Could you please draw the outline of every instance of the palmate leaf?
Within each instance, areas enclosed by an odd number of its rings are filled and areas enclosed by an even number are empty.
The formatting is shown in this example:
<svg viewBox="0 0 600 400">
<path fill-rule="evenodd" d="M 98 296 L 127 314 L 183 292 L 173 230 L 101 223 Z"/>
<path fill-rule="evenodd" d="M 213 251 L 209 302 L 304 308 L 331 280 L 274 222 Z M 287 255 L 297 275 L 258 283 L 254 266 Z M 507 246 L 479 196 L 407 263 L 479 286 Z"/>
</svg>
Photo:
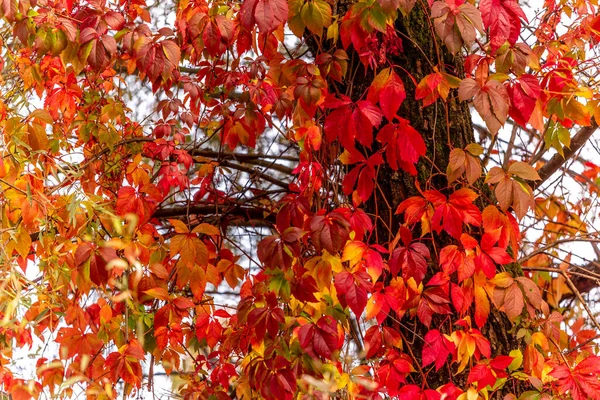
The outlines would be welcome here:
<svg viewBox="0 0 600 400">
<path fill-rule="evenodd" d="M 323 250 L 327 250 L 330 254 L 334 254 L 343 249 L 344 246 L 349 236 L 350 230 L 350 225 L 342 213 L 334 211 L 324 216 L 318 215 L 313 217 L 310 223 L 311 234 L 316 247 L 319 251 Z"/>
<path fill-rule="evenodd" d="M 509 112 L 510 117 L 522 126 L 526 126 L 535 109 L 538 100 L 542 93 L 540 85 L 536 77 L 529 74 L 524 74 L 519 77 L 518 83 L 509 85 L 508 90 L 511 106 Z"/>
<path fill-rule="evenodd" d="M 86 354 L 91 356 L 96 354 L 103 346 L 103 341 L 95 334 L 91 332 L 83 333 L 81 329 L 75 328 L 64 327 L 59 330 L 56 342 L 60 344 L 60 353 L 63 358 L 70 358 L 77 354 Z"/>
<path fill-rule="evenodd" d="M 432 204 L 435 210 L 431 221 L 433 229 L 438 233 L 444 230 L 457 239 L 461 237 L 463 223 L 472 225 L 479 226 L 481 222 L 481 213 L 477 207 L 472 202 L 478 197 L 477 193 L 467 188 L 463 188 L 451 194 L 448 198 L 438 191 L 432 190 L 423 192 L 425 199 Z"/>
<path fill-rule="evenodd" d="M 367 100 L 363 100 L 353 103 L 349 98 L 343 97 L 341 101 L 330 101 L 325 103 L 328 108 L 336 109 L 330 113 L 326 119 L 324 128 L 328 141 L 332 142 L 337 139 L 347 150 L 351 150 L 355 148 L 355 141 L 369 148 L 371 147 L 373 139 L 373 129 L 380 125 L 383 115 L 378 107 L 372 102 Z"/>
<path fill-rule="evenodd" d="M 256 24 L 261 31 L 269 32 L 274 30 L 286 21 L 288 16 L 288 2 L 284 0 L 250 0 L 244 2 L 240 10 L 241 22 L 247 29 L 251 29 Z"/>
<path fill-rule="evenodd" d="M 390 122 L 393 121 L 399 108 L 406 97 L 404 85 L 401 79 L 392 68 L 385 68 L 374 79 L 367 93 L 367 99 L 373 104 L 378 101 L 383 112 L 383 114 Z"/>
<path fill-rule="evenodd" d="M 342 184 L 343 190 L 346 195 L 352 194 L 354 187 L 357 186 L 356 191 L 361 201 L 367 201 L 372 194 L 377 176 L 376 167 L 383 163 L 383 159 L 380 153 L 376 153 L 367 159 L 355 150 L 350 151 L 345 150 L 340 157 L 340 161 L 344 164 L 352 164 L 356 163 L 356 165 L 344 178 Z"/>
<path fill-rule="evenodd" d="M 600 399 L 600 381 L 598 377 L 600 374 L 600 357 L 592 355 L 579 362 L 572 370 L 568 365 L 562 364 L 554 368 L 549 374 L 558 380 L 558 389 L 561 394 L 569 393 L 574 400 L 594 399 L 595 400 Z"/>
<path fill-rule="evenodd" d="M 301 327 L 298 332 L 298 337 L 300 341 L 300 345 L 308 352 L 320 357 L 327 359 L 331 359 L 336 351 L 341 347 L 340 337 L 335 319 L 329 316 L 324 316 L 319 319 L 316 324 L 306 324 Z"/>
<path fill-rule="evenodd" d="M 466 101 L 472 98 L 475 108 L 482 118 L 490 132 L 495 135 L 504 124 L 508 116 L 509 110 L 510 98 L 505 86 L 499 82 L 494 80 L 488 80 L 483 87 L 474 79 L 467 78 L 461 81 L 459 89 L 459 97 L 461 101 Z"/>
<path fill-rule="evenodd" d="M 408 355 L 394 350 L 389 350 L 386 355 L 382 364 L 378 370 L 378 376 L 379 382 L 385 386 L 388 394 L 392 396 L 398 396 L 403 385 L 406 381 L 406 378 L 413 369 L 412 362 Z"/>
<path fill-rule="evenodd" d="M 479 144 L 471 143 L 464 148 L 466 149 L 454 149 L 451 151 L 446 173 L 448 175 L 449 183 L 456 181 L 461 176 L 465 173 L 468 184 L 472 186 L 481 175 L 481 165 L 479 157 L 483 153 L 483 149 Z"/>
<path fill-rule="evenodd" d="M 448 356 L 455 352 L 454 344 L 436 329 L 429 330 L 424 338 L 424 344 L 422 352 L 422 366 L 425 367 L 433 362 L 438 371 L 447 361 Z"/>
<path fill-rule="evenodd" d="M 417 173 L 415 166 L 421 156 L 425 156 L 426 148 L 425 143 L 421 135 L 410 125 L 409 121 L 399 117 L 399 122 L 385 125 L 379 132 L 377 136 L 377 140 L 386 146 L 386 158 L 391 167 L 395 170 L 401 169 L 413 175 Z"/>
<path fill-rule="evenodd" d="M 140 387 L 142 382 L 142 368 L 140 362 L 145 359 L 145 353 L 141 345 L 134 339 L 129 343 L 121 347 L 118 352 L 114 352 L 108 355 L 106 359 L 106 365 L 110 368 L 112 379 L 116 382 L 120 377 L 126 382 L 136 387 Z"/>
<path fill-rule="evenodd" d="M 472 4 L 466 3 L 459 5 L 453 1 L 438 0 L 433 3 L 431 10 L 431 16 L 434 20 L 434 24 L 436 32 L 444 41 L 451 53 L 456 54 L 463 45 L 470 46 L 476 38 L 476 31 L 483 32 L 483 25 L 480 11 Z"/>
<path fill-rule="evenodd" d="M 422 323 L 429 328 L 434 314 L 441 314 L 443 315 L 452 314 L 449 304 L 451 303 L 447 289 L 447 286 L 435 286 L 424 290 L 419 301 L 417 308 L 417 316 Z"/>
<path fill-rule="evenodd" d="M 533 181 L 540 179 L 539 175 L 535 169 L 526 163 L 518 162 L 511 165 L 507 173 L 499 167 L 493 167 L 488 174 L 485 181 L 492 184 L 497 183 L 495 193 L 500 207 L 505 211 L 511 206 L 518 217 L 523 218 L 529 209 L 533 208 L 534 202 L 532 189 L 525 180 Z M 512 177 L 521 178 L 516 179 Z"/>
<path fill-rule="evenodd" d="M 528 21 L 524 12 L 516 0 L 482 0 L 479 6 L 484 26 L 488 31 L 493 52 L 507 41 L 513 46 L 516 42 L 521 29 L 521 20 Z"/>
<path fill-rule="evenodd" d="M 196 234 L 178 234 L 172 238 L 170 245 L 170 252 L 173 257 L 179 255 L 179 259 L 182 264 L 190 268 L 195 264 L 202 266 L 208 265 L 208 249 L 202 240 L 198 238 Z"/>
<path fill-rule="evenodd" d="M 80 38 L 80 42 L 83 46 L 84 57 L 95 70 L 102 71 L 111 64 L 117 51 L 117 44 L 113 36 L 107 35 L 101 35 L 94 28 L 88 27 L 81 31 Z"/>
<path fill-rule="evenodd" d="M 368 298 L 368 293 L 372 292 L 373 286 L 369 274 L 363 271 L 352 273 L 343 271 L 335 275 L 335 286 L 340 302 L 343 307 L 348 306 L 354 313 L 357 317 L 361 316 L 366 306 Z"/>
<path fill-rule="evenodd" d="M 331 6 L 323 0 L 315 0 L 304 3 L 301 9 L 300 13 L 302 21 L 309 30 L 319 36 L 323 35 L 323 30 L 331 25 L 332 17 L 332 13 Z"/>
</svg>

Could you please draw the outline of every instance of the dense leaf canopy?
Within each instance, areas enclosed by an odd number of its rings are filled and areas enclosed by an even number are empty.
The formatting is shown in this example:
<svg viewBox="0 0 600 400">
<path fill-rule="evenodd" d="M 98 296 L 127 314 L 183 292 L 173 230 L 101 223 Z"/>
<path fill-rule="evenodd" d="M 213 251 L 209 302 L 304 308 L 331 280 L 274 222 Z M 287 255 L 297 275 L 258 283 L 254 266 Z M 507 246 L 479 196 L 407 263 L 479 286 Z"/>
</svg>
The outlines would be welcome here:
<svg viewBox="0 0 600 400">
<path fill-rule="evenodd" d="M 0 384 L 13 399 L 178 396 L 188 399 L 455 399 L 600 399 L 600 325 L 594 305 L 600 274 L 597 226 L 600 165 L 594 135 L 600 115 L 600 91 L 597 84 L 600 17 L 595 0 L 546 0 L 541 11 L 513 0 L 185 0 L 148 4 L 143 0 L 0 0 Z M 171 393 L 159 392 L 156 382 L 163 375 L 170 376 Z"/>
</svg>

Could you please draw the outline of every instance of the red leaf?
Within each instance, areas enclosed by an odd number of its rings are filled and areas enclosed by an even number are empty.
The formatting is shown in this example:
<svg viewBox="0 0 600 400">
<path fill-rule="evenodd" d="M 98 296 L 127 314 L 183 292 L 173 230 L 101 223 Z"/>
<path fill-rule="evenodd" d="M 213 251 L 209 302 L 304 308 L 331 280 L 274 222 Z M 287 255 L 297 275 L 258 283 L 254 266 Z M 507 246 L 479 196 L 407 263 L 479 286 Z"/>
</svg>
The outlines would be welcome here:
<svg viewBox="0 0 600 400">
<path fill-rule="evenodd" d="M 455 272 L 464 261 L 464 253 L 460 251 L 456 245 L 448 245 L 440 250 L 439 262 L 442 269 L 446 274 L 450 274 L 453 272 Z"/>
<path fill-rule="evenodd" d="M 96 31 L 92 28 L 86 28 L 84 31 L 88 30 L 89 34 L 80 36 L 81 43 L 87 43 L 83 39 L 90 38 L 90 44 L 87 45 L 91 47 L 87 60 L 92 67 L 98 71 L 101 71 L 108 67 L 112 62 L 117 50 L 117 45 L 115 40 L 112 36 L 108 35 L 97 36 Z M 93 34 L 89 30 L 93 31 L 95 37 L 91 36 Z"/>
<path fill-rule="evenodd" d="M 381 122 L 382 118 L 382 114 L 379 108 L 369 101 L 362 100 L 356 103 L 357 108 L 363 116 L 367 119 L 371 126 L 375 128 L 379 126 Z"/>
<path fill-rule="evenodd" d="M 364 338 L 365 356 L 367 359 L 372 358 L 376 356 L 381 352 L 382 348 L 382 336 L 379 325 L 374 325 L 369 328 L 365 333 Z"/>
<path fill-rule="evenodd" d="M 466 78 L 461 81 L 459 88 L 459 100 L 464 101 L 469 100 L 474 97 L 473 102 L 475 108 L 485 122 L 492 135 L 495 135 L 504 124 L 508 116 L 510 99 L 505 86 L 501 83 L 495 80 L 488 80 L 482 87 L 480 82 L 470 78 Z"/>
<path fill-rule="evenodd" d="M 437 286 L 425 290 L 422 294 L 420 301 L 417 308 L 417 315 L 419 319 L 425 326 L 429 327 L 432 320 L 433 314 L 453 314 L 448 305 L 450 303 L 447 291 L 443 286 Z"/>
<path fill-rule="evenodd" d="M 1 1 L 0 2 L 0 15 L 7 19 L 8 22 L 14 22 L 18 7 L 18 2 L 13 0 L 3 0 Z"/>
<path fill-rule="evenodd" d="M 120 13 L 113 11 L 107 11 L 103 18 L 107 25 L 112 29 L 117 31 L 122 30 L 126 22 L 124 16 Z"/>
<path fill-rule="evenodd" d="M 285 23 L 288 17 L 288 2 L 285 0 L 247 0 L 242 3 L 240 11 L 240 18 L 242 23 L 246 29 L 251 30 L 255 24 L 258 25 L 259 29 L 266 33 L 274 30 L 284 23 Z"/>
<path fill-rule="evenodd" d="M 376 317 L 378 323 L 381 324 L 391 310 L 392 311 L 399 312 L 405 291 L 402 280 L 394 278 L 391 281 L 389 286 L 385 286 L 384 288 L 381 282 L 376 283 L 372 295 L 369 299 L 367 307 L 366 319 L 370 319 Z M 402 285 L 398 283 L 402 281 Z"/>
<path fill-rule="evenodd" d="M 415 94 L 416 101 L 423 99 L 422 107 L 426 107 L 434 103 L 440 96 L 440 94 L 438 90 L 438 86 L 444 82 L 444 78 L 441 73 L 436 72 L 426 76 L 421 80 L 417 86 Z"/>
<path fill-rule="evenodd" d="M 369 88 L 367 99 L 373 103 L 379 101 L 384 116 L 391 122 L 396 116 L 396 114 L 400 106 L 406 97 L 406 95 L 403 83 L 400 77 L 390 68 L 386 68 L 377 75 Z"/>
<path fill-rule="evenodd" d="M 425 199 L 421 197 L 414 196 L 407 199 L 401 202 L 396 211 L 396 215 L 397 214 L 405 213 L 404 219 L 406 224 L 411 225 L 415 223 L 420 221 L 427 209 L 427 203 Z"/>
<path fill-rule="evenodd" d="M 407 244 L 406 247 L 400 246 L 395 249 L 389 262 L 390 270 L 395 277 L 401 271 L 404 279 L 407 280 L 412 277 L 419 284 L 423 279 L 427 271 L 427 260 L 430 259 L 430 253 L 428 248 L 422 243 L 412 243 L 411 245 Z"/>
<path fill-rule="evenodd" d="M 504 356 L 500 355 L 502 356 L 497 356 L 497 357 L 490 361 L 490 367 L 494 369 L 496 372 L 500 370 L 505 370 L 511 364 L 514 359 L 512 356 Z"/>
<path fill-rule="evenodd" d="M 301 301 L 308 302 L 318 302 L 317 298 L 313 294 L 319 292 L 315 279 L 309 275 L 305 275 L 296 279 L 292 284 L 291 292 L 293 296 L 297 299 Z"/>
<path fill-rule="evenodd" d="M 285 230 L 281 236 L 276 234 L 267 237 L 259 242 L 257 252 L 258 257 L 263 264 L 271 269 L 280 268 L 286 269 L 291 267 L 293 258 L 300 253 L 300 244 L 299 240 L 302 235 L 302 229 L 291 227 Z"/>
<path fill-rule="evenodd" d="M 482 236 L 481 241 L 480 253 L 478 255 L 475 260 L 478 270 L 483 271 L 488 278 L 491 279 L 496 275 L 496 267 L 494 263 L 504 265 L 513 261 L 513 258 L 503 248 L 494 246 L 498 241 L 502 231 L 498 229 L 491 232 L 487 232 Z"/>
<path fill-rule="evenodd" d="M 380 153 L 377 153 L 371 156 L 366 161 L 357 150 L 353 149 L 349 151 L 347 150 L 339 157 L 343 164 L 349 164 L 356 159 L 359 159 L 358 165 L 345 175 L 342 185 L 345 194 L 350 195 L 353 191 L 355 185 L 357 184 L 357 189 L 356 191 L 359 197 L 363 202 L 369 200 L 374 188 L 374 182 L 377 176 L 376 169 L 377 166 L 384 162 Z M 351 154 L 357 154 L 353 157 Z"/>
<path fill-rule="evenodd" d="M 600 382 L 598 378 L 600 374 L 600 357 L 593 355 L 586 358 L 578 364 L 571 370 L 568 365 L 563 364 L 556 367 L 549 374 L 558 379 L 558 391 L 562 394 L 569 392 L 573 400 L 582 400 L 591 399 L 596 400 L 600 399 Z"/>
<path fill-rule="evenodd" d="M 456 239 L 459 239 L 462 233 L 462 224 L 467 223 L 475 226 L 479 226 L 481 222 L 481 213 L 477 207 L 472 203 L 478 196 L 475 192 L 467 188 L 463 188 L 451 194 L 447 201 L 444 195 L 439 192 L 434 190 L 426 191 L 423 194 L 427 200 L 433 203 L 435 210 L 432 220 L 432 228 L 439 233 L 443 229 Z"/>
<path fill-rule="evenodd" d="M 357 107 L 352 114 L 352 119 L 356 129 L 355 137 L 358 142 L 367 147 L 370 148 L 373 140 L 372 130 L 380 125 L 382 117 L 380 110 L 371 102 L 363 100 L 357 103 Z"/>
<path fill-rule="evenodd" d="M 480 363 L 472 368 L 468 376 L 468 383 L 477 382 L 477 388 L 480 390 L 484 388 L 489 384 L 492 388 L 496 382 L 497 378 L 493 373 L 491 369 L 486 364 Z"/>
<path fill-rule="evenodd" d="M 342 343 L 340 343 L 337 327 L 337 323 L 333 317 L 329 316 L 324 316 L 319 319 L 316 324 L 306 324 L 301 327 L 298 332 L 298 336 L 301 346 L 310 354 L 322 357 L 327 359 L 331 359 L 334 352 L 340 348 Z"/>
<path fill-rule="evenodd" d="M 350 225 L 341 213 L 334 211 L 325 216 L 314 216 L 310 223 L 311 237 L 316 248 L 319 252 L 325 249 L 331 254 L 334 254 L 341 250 L 345 244 L 350 234 Z"/>
<path fill-rule="evenodd" d="M 332 101 L 326 102 L 327 108 L 336 108 L 326 118 L 324 128 L 328 141 L 332 142 L 337 139 L 347 150 L 354 149 L 354 139 L 365 146 L 370 148 L 373 139 L 372 134 L 373 128 L 380 125 L 382 116 L 381 111 L 372 102 L 365 100 L 360 101 L 355 104 L 348 98 L 342 95 L 342 101 Z"/>
<path fill-rule="evenodd" d="M 387 389 L 387 394 L 391 396 L 395 396 L 399 394 L 400 387 L 406 382 L 406 377 L 413 369 L 411 359 L 405 354 L 400 353 L 396 351 L 389 351 L 386 356 L 386 357 L 377 371 L 377 376 L 382 385 Z"/>
<path fill-rule="evenodd" d="M 508 40 L 511 45 L 515 44 L 518 38 L 521 28 L 521 19 L 527 22 L 527 17 L 517 2 L 513 0 L 482 0 L 479 6 L 481 13 L 483 23 L 485 28 L 489 30 L 490 41 L 493 52 L 501 46 Z"/>
<path fill-rule="evenodd" d="M 428 331 L 424 338 L 424 342 L 422 354 L 422 366 L 425 367 L 431 363 L 435 363 L 436 371 L 438 370 L 446 363 L 448 355 L 452 354 L 455 350 L 454 344 L 443 335 L 436 329 Z"/>
<path fill-rule="evenodd" d="M 405 385 L 399 390 L 397 398 L 400 400 L 441 400 L 442 398 L 440 393 L 435 390 L 431 389 L 422 389 L 416 385 Z"/>
<path fill-rule="evenodd" d="M 377 136 L 377 140 L 386 146 L 386 158 L 392 169 L 397 170 L 401 168 L 412 175 L 416 175 L 417 171 L 414 165 L 418 162 L 420 156 L 426 155 L 426 146 L 421 135 L 410 125 L 409 121 L 399 117 L 399 124 L 394 124 L 390 123 L 382 128 Z"/>
<path fill-rule="evenodd" d="M 529 74 L 524 74 L 519 77 L 519 82 L 508 86 L 508 92 L 511 102 L 511 106 L 509 110 L 509 115 L 519 124 L 525 127 L 531 116 L 535 108 L 537 101 L 541 94 L 541 88 L 537 79 L 537 78 Z"/>
<path fill-rule="evenodd" d="M 130 343 L 121 347 L 118 352 L 114 352 L 109 355 L 106 360 L 106 366 L 110 371 L 113 381 L 117 382 L 121 378 L 126 382 L 137 387 L 141 387 L 142 377 L 142 368 L 140 363 L 145 357 L 144 351 L 140 344 L 134 339 Z"/>
<path fill-rule="evenodd" d="M 513 250 L 518 249 L 520 238 L 520 233 L 518 224 L 512 214 L 508 213 L 504 213 L 494 206 L 487 206 L 482 213 L 482 219 L 484 231 L 488 232 L 500 229 L 501 233 L 498 242 L 498 247 L 506 248 L 510 245 Z"/>
<path fill-rule="evenodd" d="M 117 195 L 116 208 L 117 214 L 123 216 L 129 213 L 135 214 L 139 219 L 138 224 L 142 225 L 150 219 L 159 202 L 162 201 L 162 194 L 154 185 L 146 184 L 140 189 L 139 194 L 133 187 L 125 186 L 120 188 Z"/>
<path fill-rule="evenodd" d="M 372 290 L 373 286 L 370 280 L 370 276 L 365 272 L 359 272 L 354 274 L 344 271 L 343 271 L 335 275 L 335 286 L 340 302 L 344 307 L 349 306 L 349 307 L 359 319 L 367 303 L 368 292 Z"/>
<path fill-rule="evenodd" d="M 266 332 L 273 338 L 275 338 L 279 330 L 279 324 L 284 323 L 285 319 L 284 311 L 278 307 L 274 304 L 270 304 L 266 307 L 260 307 L 253 310 L 248 316 L 249 321 L 251 321 L 255 331 L 255 336 L 257 340 L 262 341 L 264 338 Z"/>
<path fill-rule="evenodd" d="M 76 354 L 83 355 L 87 355 L 94 356 L 103 346 L 103 341 L 95 334 L 91 333 L 84 333 L 78 328 L 63 327 L 59 329 L 56 342 L 60 344 L 60 352 L 62 358 L 73 358 Z"/>
<path fill-rule="evenodd" d="M 350 213 L 348 220 L 352 229 L 355 233 L 355 240 L 363 240 L 364 236 L 367 231 L 372 231 L 373 227 L 371 219 L 362 209 L 356 209 Z"/>
</svg>

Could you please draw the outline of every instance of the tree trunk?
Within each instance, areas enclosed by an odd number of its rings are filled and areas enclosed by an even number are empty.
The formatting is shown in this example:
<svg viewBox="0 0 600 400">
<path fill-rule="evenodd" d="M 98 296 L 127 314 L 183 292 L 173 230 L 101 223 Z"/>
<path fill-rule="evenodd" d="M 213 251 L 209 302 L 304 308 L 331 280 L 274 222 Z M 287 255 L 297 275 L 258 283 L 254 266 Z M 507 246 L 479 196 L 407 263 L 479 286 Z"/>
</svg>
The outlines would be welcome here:
<svg viewBox="0 0 600 400">
<path fill-rule="evenodd" d="M 393 215 L 399 203 L 410 197 L 419 195 L 417 184 L 423 189 L 436 189 L 448 195 L 448 184 L 445 173 L 452 148 L 464 148 L 467 144 L 475 142 L 470 109 L 468 103 L 459 101 L 457 90 L 451 90 L 446 106 L 439 100 L 424 109 L 415 98 L 415 83 L 434 71 L 434 66 L 460 78 L 464 78 L 463 59 L 460 55 L 452 56 L 436 36 L 425 1 L 418 1 L 408 16 L 398 18 L 395 25 L 399 37 L 403 38 L 403 51 L 393 60 L 396 72 L 402 77 L 406 91 L 406 98 L 398 114 L 407 120 L 422 135 L 427 147 L 427 161 L 421 161 L 417 166 L 418 173 L 415 177 L 401 170 L 393 171 L 387 163 L 381 164 L 377 178 L 378 184 L 371 199 L 365 204 L 365 210 L 372 215 L 377 215 L 375 241 L 385 246 L 392 240 L 402 221 L 399 215 Z M 488 321 L 482 332 L 491 343 L 492 357 L 501 354 L 507 355 L 512 350 L 519 347 L 520 342 L 516 336 L 516 330 L 506 316 L 493 308 Z M 397 329 L 408 342 L 404 347 L 410 346 L 416 362 L 420 364 L 424 336 L 429 329 L 414 318 L 401 320 L 389 319 L 386 324 Z M 427 382 L 423 382 L 419 373 L 412 374 L 416 384 L 432 388 L 451 382 L 462 388 L 466 387 L 466 373 L 456 376 L 450 368 L 443 368 L 437 373 L 431 372 L 425 376 Z M 358 55 L 354 50 L 350 50 L 351 65 L 358 66 L 350 95 L 354 100 L 358 100 L 369 86 L 374 76 L 372 70 L 366 73 L 358 61 Z M 478 206 L 482 209 L 494 200 L 492 192 L 481 180 L 475 184 L 484 196 L 480 196 Z M 524 386 L 506 386 L 492 397 L 501 398 L 508 393 L 519 394 L 524 391 Z M 445 233 L 435 236 L 435 246 L 438 250 L 448 244 L 457 244 Z M 425 281 L 440 269 L 433 250 L 432 258 Z M 448 318 L 434 317 L 432 328 L 442 321 Z M 338 7 L 348 8 L 351 0 L 342 4 L 338 3 Z M 448 333 L 449 324 L 445 322 L 441 331 Z M 387 220 L 392 222 L 390 233 Z M 373 152 L 379 150 L 375 142 Z M 351 77 L 354 71 L 349 71 Z"/>
</svg>

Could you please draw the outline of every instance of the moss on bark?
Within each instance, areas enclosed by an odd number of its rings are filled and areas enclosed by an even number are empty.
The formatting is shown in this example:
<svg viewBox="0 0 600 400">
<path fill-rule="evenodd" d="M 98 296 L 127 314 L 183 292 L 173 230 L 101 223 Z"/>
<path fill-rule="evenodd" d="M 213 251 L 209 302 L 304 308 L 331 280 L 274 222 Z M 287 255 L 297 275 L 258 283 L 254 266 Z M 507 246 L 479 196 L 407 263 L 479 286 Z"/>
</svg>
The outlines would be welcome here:
<svg viewBox="0 0 600 400">
<path fill-rule="evenodd" d="M 427 147 L 426 159 L 418 163 L 416 178 L 403 171 L 393 171 L 387 164 L 383 164 L 378 171 L 379 188 L 365 205 L 366 211 L 373 215 L 377 215 L 375 240 L 383 246 L 393 239 L 402 221 L 394 213 L 399 203 L 409 197 L 418 195 L 417 182 L 422 189 L 433 188 L 449 194 L 448 185 L 445 173 L 452 147 L 462 148 L 475 141 L 470 109 L 467 103 L 458 101 L 457 90 L 452 90 L 447 101 L 447 109 L 440 100 L 424 109 L 415 98 L 415 83 L 434 71 L 434 67 L 460 77 L 464 76 L 462 57 L 450 54 L 436 36 L 429 20 L 425 2 L 419 1 L 408 16 L 398 18 L 395 25 L 398 34 L 403 40 L 403 51 L 391 61 L 397 73 L 402 77 L 406 91 L 406 98 L 401 107 L 398 115 L 410 121 L 411 125 L 422 135 Z M 513 326 L 503 313 L 493 310 L 486 325 L 482 331 L 490 342 L 493 355 L 506 354 L 520 345 Z M 416 358 L 416 362 L 421 363 L 422 338 L 429 329 L 414 319 L 406 317 L 400 322 L 392 317 L 385 322 L 402 333 Z M 434 388 L 449 382 L 466 387 L 466 373 L 455 376 L 450 368 L 444 368 L 438 372 L 430 371 L 424 383 L 419 373 L 410 374 L 415 383 Z M 351 93 L 347 93 L 348 86 L 340 88 L 355 100 L 360 99 L 374 76 L 358 66 L 357 76 L 367 75 L 352 87 Z M 508 385 L 491 397 L 501 398 L 508 393 L 520 394 L 524 389 L 523 385 Z M 438 250 L 446 245 L 454 242 L 446 233 L 436 236 L 435 246 Z M 478 187 L 484 194 L 480 206 L 485 207 L 493 196 L 486 186 L 479 182 Z M 435 316 L 432 328 L 444 320 L 444 331 L 448 330 L 447 316 Z M 437 260 L 433 260 L 429 269 L 428 278 L 439 270 Z M 352 1 L 339 1 L 338 10 L 348 9 Z M 357 53 L 350 52 L 354 65 L 359 65 Z M 379 150 L 377 142 L 371 152 Z M 392 221 L 391 232 L 388 227 L 388 221 Z"/>
</svg>

